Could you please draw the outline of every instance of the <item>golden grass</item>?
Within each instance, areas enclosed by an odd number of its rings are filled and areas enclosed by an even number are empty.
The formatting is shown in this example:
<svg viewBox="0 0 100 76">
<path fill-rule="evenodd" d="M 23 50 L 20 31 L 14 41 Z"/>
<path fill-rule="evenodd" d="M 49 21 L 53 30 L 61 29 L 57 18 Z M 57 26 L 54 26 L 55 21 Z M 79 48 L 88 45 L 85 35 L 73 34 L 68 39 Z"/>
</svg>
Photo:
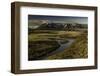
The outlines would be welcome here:
<svg viewBox="0 0 100 76">
<path fill-rule="evenodd" d="M 81 58 L 87 58 L 88 56 L 88 50 L 87 46 L 88 48 L 87 43 L 87 34 L 85 33 L 86 34 L 82 34 L 76 38 L 76 41 L 68 48 L 63 51 L 56 54 L 48 57 L 47 59 L 68 59 Z"/>
<path fill-rule="evenodd" d="M 33 33 L 28 36 L 28 40 L 30 41 L 39 40 L 48 40 L 48 38 L 56 38 L 54 39 L 61 38 L 67 38 L 72 37 L 70 38 L 74 37 L 74 38 L 80 35 L 81 33 L 77 31 L 53 31 L 57 33 L 52 33 L 54 32 L 50 33 L 40 33 L 36 34 L 38 33 Z"/>
</svg>

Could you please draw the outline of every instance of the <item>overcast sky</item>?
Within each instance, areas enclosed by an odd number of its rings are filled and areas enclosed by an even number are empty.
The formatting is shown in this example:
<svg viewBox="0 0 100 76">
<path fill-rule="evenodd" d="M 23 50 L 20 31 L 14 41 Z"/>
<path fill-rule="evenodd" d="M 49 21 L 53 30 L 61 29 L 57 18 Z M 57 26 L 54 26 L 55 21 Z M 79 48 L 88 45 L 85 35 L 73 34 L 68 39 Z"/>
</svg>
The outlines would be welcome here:
<svg viewBox="0 0 100 76">
<path fill-rule="evenodd" d="M 52 16 L 38 15 L 28 15 L 28 19 L 31 20 L 47 20 L 51 22 L 67 22 L 65 23 L 70 22 L 83 24 L 88 24 L 88 17 L 80 17 L 66 16 Z"/>
</svg>

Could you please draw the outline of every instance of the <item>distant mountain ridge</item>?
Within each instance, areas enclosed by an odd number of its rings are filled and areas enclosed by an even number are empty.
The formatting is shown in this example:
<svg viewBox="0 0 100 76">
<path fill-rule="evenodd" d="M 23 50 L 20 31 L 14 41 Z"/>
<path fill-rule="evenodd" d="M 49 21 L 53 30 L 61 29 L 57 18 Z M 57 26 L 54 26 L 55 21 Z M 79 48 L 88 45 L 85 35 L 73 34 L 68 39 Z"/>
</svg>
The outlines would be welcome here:
<svg viewBox="0 0 100 76">
<path fill-rule="evenodd" d="M 87 28 L 87 24 L 82 24 L 71 22 L 58 22 L 60 21 L 56 22 L 58 21 L 52 22 L 51 22 L 47 20 L 29 20 L 28 25 L 29 28 L 32 29 L 68 29 L 72 28 L 70 29 L 74 28 L 72 29 L 79 28 Z"/>
</svg>

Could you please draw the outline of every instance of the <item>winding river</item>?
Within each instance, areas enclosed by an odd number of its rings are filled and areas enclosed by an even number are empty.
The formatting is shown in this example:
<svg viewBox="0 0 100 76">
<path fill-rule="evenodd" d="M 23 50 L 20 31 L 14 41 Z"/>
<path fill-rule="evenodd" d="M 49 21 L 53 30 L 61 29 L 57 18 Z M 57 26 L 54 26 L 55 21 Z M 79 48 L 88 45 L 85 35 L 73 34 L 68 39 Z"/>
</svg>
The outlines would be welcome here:
<svg viewBox="0 0 100 76">
<path fill-rule="evenodd" d="M 66 39 L 69 41 L 65 43 L 61 43 L 61 40 L 58 40 L 58 42 L 60 45 L 60 47 L 54 51 L 59 51 L 57 52 L 62 51 L 70 46 L 74 41 L 74 39 Z"/>
<path fill-rule="evenodd" d="M 57 53 L 64 51 L 64 49 L 69 48 L 67 47 L 71 47 L 69 46 L 76 40 L 74 39 L 67 39 L 68 42 L 64 43 L 62 43 L 62 40 L 57 40 L 60 45 L 61 46 L 54 51 L 50 53 L 46 56 L 43 58 L 44 60 L 45 58 L 46 57 L 46 58 Z"/>
</svg>

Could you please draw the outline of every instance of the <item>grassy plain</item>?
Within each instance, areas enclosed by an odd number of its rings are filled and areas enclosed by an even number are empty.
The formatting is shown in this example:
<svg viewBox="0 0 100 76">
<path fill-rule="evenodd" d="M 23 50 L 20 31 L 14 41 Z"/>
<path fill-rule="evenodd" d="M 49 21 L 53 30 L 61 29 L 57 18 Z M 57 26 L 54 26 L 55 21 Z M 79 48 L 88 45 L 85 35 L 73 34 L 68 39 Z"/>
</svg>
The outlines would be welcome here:
<svg viewBox="0 0 100 76">
<path fill-rule="evenodd" d="M 36 60 L 41 59 L 44 55 L 45 57 L 45 59 L 65 59 L 80 58 L 86 58 L 87 56 L 87 32 L 81 31 L 62 31 L 54 30 L 56 31 L 48 30 L 33 30 L 31 34 L 29 34 L 28 39 L 28 45 L 29 49 L 28 50 L 29 60 Z M 58 48 L 60 47 L 60 46 L 56 40 L 61 39 L 67 39 L 68 37 L 68 39 L 71 38 L 75 39 L 75 42 L 68 48 L 67 48 L 61 52 L 59 52 L 55 54 L 48 57 L 47 54 L 48 54 L 54 51 Z M 64 41 L 68 42 L 66 40 Z"/>
</svg>

